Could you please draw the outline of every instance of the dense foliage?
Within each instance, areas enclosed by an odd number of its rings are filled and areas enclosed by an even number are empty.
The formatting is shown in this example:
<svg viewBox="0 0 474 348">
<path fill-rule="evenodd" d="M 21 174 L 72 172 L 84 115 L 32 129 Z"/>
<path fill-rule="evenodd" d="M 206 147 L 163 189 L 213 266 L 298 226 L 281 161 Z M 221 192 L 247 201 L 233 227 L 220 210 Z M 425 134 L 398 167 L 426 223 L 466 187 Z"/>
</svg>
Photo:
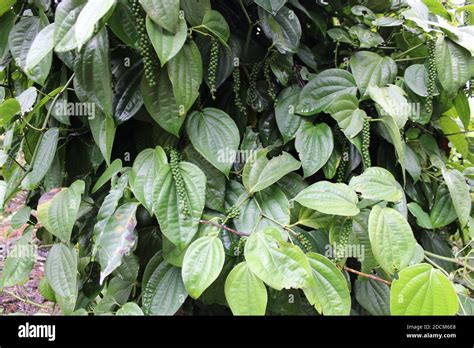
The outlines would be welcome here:
<svg viewBox="0 0 474 348">
<path fill-rule="evenodd" d="M 329 2 L 296 0 L 3 0 L 0 4 L 0 125 L 2 132 L 0 202 L 3 207 L 21 190 L 27 191 L 26 205 L 11 218 L 12 228 L 27 227 L 8 255 L 1 278 L 0 288 L 25 282 L 34 264 L 37 244 L 50 247 L 40 288 L 43 296 L 58 303 L 63 314 L 106 313 L 148 315 L 201 314 L 444 315 L 473 314 L 472 284 L 474 224 L 471 205 L 474 182 L 473 125 L 470 108 L 470 80 L 474 73 L 474 32 L 473 5 L 434 0 L 333 0 Z"/>
</svg>

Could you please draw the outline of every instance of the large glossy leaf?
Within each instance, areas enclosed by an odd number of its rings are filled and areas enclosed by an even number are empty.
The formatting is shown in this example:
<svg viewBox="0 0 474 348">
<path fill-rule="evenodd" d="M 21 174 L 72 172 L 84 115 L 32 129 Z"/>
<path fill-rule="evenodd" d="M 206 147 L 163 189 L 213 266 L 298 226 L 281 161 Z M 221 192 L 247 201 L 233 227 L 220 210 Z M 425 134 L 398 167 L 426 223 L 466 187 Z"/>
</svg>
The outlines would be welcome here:
<svg viewBox="0 0 474 348">
<path fill-rule="evenodd" d="M 38 217 L 43 226 L 52 234 L 54 235 L 64 242 L 69 242 L 79 209 L 81 201 L 81 195 L 84 193 L 85 185 L 83 181 L 76 181 L 68 189 L 55 189 L 43 195 L 39 200 L 37 209 Z"/>
<path fill-rule="evenodd" d="M 44 60 L 51 61 L 52 57 L 51 58 L 53 47 L 53 36 L 55 25 L 54 23 L 50 24 L 42 29 L 35 38 L 28 52 L 26 59 L 26 63 L 25 67 L 26 71 L 30 74 L 34 74 L 34 69 L 44 61 Z"/>
<path fill-rule="evenodd" d="M 22 18 L 14 27 L 11 31 L 9 37 L 9 45 L 10 51 L 17 65 L 27 74 L 30 79 L 39 84 L 43 85 L 49 73 L 52 62 L 52 55 L 48 55 L 36 66 L 28 71 L 26 68 L 26 59 L 32 45 L 39 32 L 49 24 L 47 17 L 44 14 L 39 17 L 34 16 Z"/>
<path fill-rule="evenodd" d="M 436 228 L 444 227 L 452 222 L 457 218 L 457 214 L 455 209 L 451 198 L 450 193 L 446 185 L 440 185 L 437 190 L 436 195 L 435 201 L 432 208 L 430 212 L 430 219 L 433 227 Z"/>
<path fill-rule="evenodd" d="M 113 215 L 108 218 L 103 230 L 98 237 L 96 241 L 96 245 L 98 252 L 98 260 L 101 266 L 100 283 L 102 284 L 105 278 L 115 270 L 121 264 L 123 256 L 129 252 L 134 245 L 136 239 L 134 230 L 137 222 L 135 215 L 138 203 L 125 203 L 118 208 Z"/>
<path fill-rule="evenodd" d="M 343 94 L 351 94 L 355 96 L 357 92 L 357 87 L 353 76 L 347 71 L 340 69 L 328 69 L 320 73 L 303 88 L 300 95 L 296 112 L 303 115 L 312 115 L 327 110 L 327 108 L 336 97 Z"/>
<path fill-rule="evenodd" d="M 392 58 L 387 56 L 383 57 L 373 52 L 367 51 L 359 51 L 352 55 L 350 62 L 351 70 L 361 94 L 363 100 L 368 98 L 368 86 L 373 85 L 382 87 L 393 82 L 397 74 L 397 66 L 395 62 Z"/>
<path fill-rule="evenodd" d="M 443 88 L 450 96 L 454 97 L 462 86 L 463 87 L 471 76 L 470 65 L 470 53 L 444 36 L 439 36 L 436 46 L 435 54 L 436 60 L 436 67 L 439 80 Z"/>
<path fill-rule="evenodd" d="M 386 316 L 390 315 L 390 290 L 389 286 L 383 283 L 370 279 L 364 279 L 358 278 L 355 283 L 355 295 L 358 303 L 367 311 L 372 315 L 377 316 Z"/>
<path fill-rule="evenodd" d="M 392 315 L 453 315 L 457 313 L 458 309 L 458 298 L 452 284 L 446 276 L 439 270 L 435 269 L 430 264 L 419 264 L 408 267 L 399 273 L 399 278 L 393 281 L 390 293 L 390 309 Z"/>
<path fill-rule="evenodd" d="M 248 266 L 253 273 L 271 287 L 277 290 L 295 288 L 305 288 L 310 284 L 312 275 L 310 266 L 308 260 L 303 252 L 296 246 L 281 239 L 281 232 L 277 229 L 271 227 L 251 234 L 245 245 L 244 255 Z"/>
<path fill-rule="evenodd" d="M 157 179 L 154 186 L 153 205 L 162 232 L 179 250 L 183 250 L 192 240 L 198 229 L 199 222 L 204 208 L 205 200 L 206 177 L 198 167 L 188 162 L 180 162 L 179 167 L 184 183 L 184 198 L 187 204 L 189 210 L 190 216 L 185 215 L 179 201 L 177 188 L 172 176 L 170 165 L 164 165 L 159 168 Z"/>
<path fill-rule="evenodd" d="M 284 151 L 280 156 L 274 157 L 270 160 L 266 158 L 268 151 L 266 148 L 257 152 L 256 156 L 247 162 L 244 168 L 242 181 L 248 192 L 252 194 L 268 187 L 280 179 L 287 174 L 300 168 L 301 164 L 289 154 Z"/>
<path fill-rule="evenodd" d="M 206 12 L 212 9 L 210 0 L 189 0 L 185 1 L 180 1 L 180 5 L 185 14 L 187 21 L 193 26 L 197 26 L 202 24 L 204 16 Z"/>
<path fill-rule="evenodd" d="M 405 71 L 404 78 L 405 83 L 409 89 L 419 96 L 424 97 L 428 97 L 428 81 L 429 77 L 427 68 L 421 64 L 413 64 L 408 67 Z"/>
<path fill-rule="evenodd" d="M 141 91 L 146 109 L 156 123 L 162 128 L 168 132 L 178 137 L 182 125 L 185 119 L 185 114 L 181 114 L 173 94 L 172 85 L 166 72 L 166 70 L 160 70 L 156 77 L 157 81 L 157 87 L 151 87 L 145 77 L 143 77 L 141 85 Z"/>
<path fill-rule="evenodd" d="M 329 159 L 334 149 L 334 144 L 333 135 L 330 127 L 324 122 L 313 126 L 312 122 L 307 121 L 302 124 L 296 135 L 295 147 L 298 152 L 304 172 L 304 177 L 308 177 L 314 174 L 322 168 Z"/>
<path fill-rule="evenodd" d="M 293 53 L 297 52 L 299 45 L 302 32 L 301 25 L 298 18 L 293 11 L 284 6 L 279 9 L 277 14 L 273 16 L 271 14 L 259 7 L 259 16 L 262 29 L 266 36 L 273 41 L 273 43 L 280 53 L 285 54 L 289 52 Z"/>
<path fill-rule="evenodd" d="M 199 238 L 191 244 L 187 250 L 183 260 L 182 275 L 186 290 L 191 297 L 195 299 L 199 297 L 216 279 L 219 275 L 224 264 L 225 257 L 223 244 L 216 234 Z"/>
<path fill-rule="evenodd" d="M 49 251 L 45 264 L 45 276 L 50 286 L 54 291 L 56 297 L 59 301 L 62 309 L 73 312 L 76 303 L 77 289 L 77 269 L 78 263 L 76 251 L 73 247 L 62 243 L 54 245 Z"/>
<path fill-rule="evenodd" d="M 412 106 L 408 103 L 405 92 L 399 87 L 395 85 L 390 85 L 387 87 L 378 87 L 374 85 L 369 85 L 368 92 L 371 99 L 377 104 L 379 113 L 383 116 L 388 116 L 394 119 L 399 129 L 404 127 L 412 110 L 411 111 Z"/>
<path fill-rule="evenodd" d="M 176 103 L 181 114 L 186 113 L 193 105 L 199 94 L 199 88 L 202 82 L 203 76 L 202 60 L 200 52 L 196 44 L 192 41 L 189 43 L 185 44 L 178 54 L 169 61 L 167 65 L 169 78 L 173 87 L 173 93 L 176 99 Z"/>
<path fill-rule="evenodd" d="M 416 241 L 413 235 L 412 229 L 404 217 L 398 212 L 391 208 L 382 208 L 377 205 L 372 208 L 369 218 L 368 228 L 372 251 L 376 259 L 385 272 L 392 274 L 405 268 L 410 262 L 414 256 Z"/>
<path fill-rule="evenodd" d="M 235 159 L 230 160 L 232 155 L 237 153 L 239 142 L 239 131 L 235 123 L 231 117 L 221 110 L 213 108 L 206 108 L 201 111 L 196 111 L 190 114 L 187 121 L 186 128 L 187 133 L 195 149 L 208 161 L 228 177 L 229 173 Z"/>
<path fill-rule="evenodd" d="M 150 268 L 149 275 L 146 285 L 143 291 L 143 307 L 146 315 L 174 315 L 185 301 L 188 295 L 185 288 L 181 275 L 181 269 L 173 266 L 164 261 Z"/>
<path fill-rule="evenodd" d="M 111 155 L 114 142 L 115 138 L 116 128 L 114 120 L 112 116 L 105 116 L 101 113 L 97 113 L 93 119 L 89 118 L 89 124 L 94 140 L 107 164 L 110 164 Z"/>
<path fill-rule="evenodd" d="M 311 267 L 313 279 L 308 286 L 303 289 L 308 301 L 321 313 L 325 315 L 350 315 L 351 303 L 350 293 L 347 284 L 347 280 L 339 269 L 328 259 L 322 255 L 311 252 L 307 254 L 307 258 Z"/>
<path fill-rule="evenodd" d="M 364 248 L 364 253 L 360 255 L 359 260 L 361 263 L 361 268 L 362 272 L 369 272 L 378 265 L 373 254 L 370 242 L 368 230 L 368 225 L 369 211 L 364 210 L 359 214 L 353 218 L 352 229 L 353 235 L 355 239 L 360 246 Z"/>
<path fill-rule="evenodd" d="M 16 16 L 13 11 L 9 11 L 0 16 L 0 26 L 2 29 L 0 32 L 0 61 L 4 60 L 9 52 L 8 37 L 15 24 Z"/>
<path fill-rule="evenodd" d="M 303 122 L 303 118 L 295 114 L 296 108 L 301 90 L 299 86 L 294 85 L 286 88 L 282 91 L 280 93 L 275 103 L 275 118 L 281 134 L 282 134 L 284 143 L 286 143 L 295 137 L 300 126 Z"/>
<path fill-rule="evenodd" d="M 179 18 L 179 0 L 138 0 L 146 12 L 149 17 L 157 24 L 166 30 L 170 32 L 175 33 Z"/>
<path fill-rule="evenodd" d="M 19 113 L 21 112 L 21 106 L 17 99 L 11 98 L 6 100 L 0 104 L 0 127 L 4 127 L 8 125 L 13 117 Z"/>
<path fill-rule="evenodd" d="M 88 0 L 78 16 L 74 29 L 75 37 L 78 49 L 80 50 L 87 41 L 93 36 L 96 25 L 102 17 L 104 17 L 112 8 L 115 4 L 117 0 Z"/>
<path fill-rule="evenodd" d="M 186 161 L 194 164 L 202 170 L 206 177 L 206 195 L 205 202 L 207 208 L 225 213 L 224 204 L 226 185 L 226 178 L 224 174 L 217 169 L 196 151 L 192 145 L 190 145 L 185 148 Z"/>
<path fill-rule="evenodd" d="M 268 297 L 266 288 L 263 282 L 251 271 L 246 262 L 242 262 L 235 266 L 227 277 L 225 283 L 225 297 L 234 316 L 235 315 L 265 315 Z"/>
<path fill-rule="evenodd" d="M 279 10 L 285 5 L 286 1 L 287 0 L 255 0 L 254 2 L 261 7 L 273 15 L 276 15 Z"/>
<path fill-rule="evenodd" d="M 358 200 L 356 193 L 351 188 L 345 184 L 339 183 L 336 184 L 325 181 L 320 181 L 302 190 L 293 200 L 308 208 L 318 211 L 325 214 L 348 216 L 352 216 L 357 215 L 360 211 L 357 206 Z"/>
<path fill-rule="evenodd" d="M 125 122 L 137 114 L 143 105 L 143 99 L 140 90 L 143 68 L 142 62 L 139 61 L 129 67 L 124 67 L 123 65 L 116 69 L 113 74 L 116 79 L 114 85 L 113 108 L 113 115 L 115 120 L 119 123 Z"/>
<path fill-rule="evenodd" d="M 217 38 L 218 38 L 221 43 L 225 46 L 227 46 L 227 42 L 230 36 L 230 29 L 228 24 L 225 19 L 220 12 L 213 10 L 209 10 L 205 12 L 203 17 L 201 26 L 203 27 Z"/>
<path fill-rule="evenodd" d="M 139 39 L 139 35 L 136 21 L 131 7 L 128 0 L 118 0 L 115 8 L 112 15 L 107 22 L 109 27 L 118 38 L 131 47 L 138 48 Z"/>
<path fill-rule="evenodd" d="M 471 209 L 471 200 L 469 186 L 468 186 L 464 177 L 457 169 L 451 170 L 444 168 L 442 170 L 443 177 L 449 190 L 454 208 L 457 214 L 460 223 L 462 227 L 466 226 L 469 220 L 470 213 Z"/>
<path fill-rule="evenodd" d="M 106 29 L 103 29 L 94 36 L 80 52 L 76 59 L 75 66 L 76 78 L 78 83 L 86 94 L 88 100 L 95 103 L 106 116 L 112 116 L 112 82 L 109 55 L 109 43 Z"/>
<path fill-rule="evenodd" d="M 59 128 L 50 128 L 42 136 L 37 149 L 35 157 L 31 165 L 32 169 L 31 170 L 24 179 L 21 184 L 24 189 L 31 190 L 36 188 L 44 177 L 49 169 L 53 161 L 57 146 L 58 142 L 59 132 Z"/>
<path fill-rule="evenodd" d="M 158 25 L 147 16 L 146 22 L 146 26 L 149 38 L 160 60 L 161 66 L 163 66 L 179 52 L 185 43 L 187 36 L 187 27 L 185 19 L 179 19 L 177 27 L 176 33 L 172 33 L 163 28 Z"/>
<path fill-rule="evenodd" d="M 75 25 L 78 17 L 85 5 L 87 1 L 83 0 L 64 0 L 59 3 L 55 13 L 54 45 L 55 52 L 67 52 L 77 48 L 78 44 L 77 43 L 75 33 Z"/>
<path fill-rule="evenodd" d="M 340 128 L 348 138 L 353 138 L 359 134 L 362 131 L 364 120 L 367 116 L 364 110 L 359 109 L 359 101 L 353 94 L 343 94 L 334 98 L 327 109 L 327 112 L 337 121 Z"/>
<path fill-rule="evenodd" d="M 403 192 L 392 174 L 386 169 L 379 167 L 372 167 L 367 169 L 360 175 L 352 178 L 349 184 L 355 191 L 361 193 L 363 198 L 375 200 L 383 200 L 392 202 L 396 202 L 402 200 Z"/>
<path fill-rule="evenodd" d="M 162 148 L 158 146 L 154 149 L 146 149 L 141 152 L 140 153 L 135 160 L 129 175 L 129 180 L 130 186 L 135 196 L 148 211 L 151 214 L 153 214 L 153 186 L 157 176 L 160 166 L 167 164 L 166 154 Z"/>
<path fill-rule="evenodd" d="M 16 285 L 20 285 L 24 283 L 29 279 L 29 275 L 33 268 L 36 260 L 36 250 L 32 238 L 31 232 L 32 228 L 29 228 L 23 232 L 22 237 L 16 241 L 12 248 L 8 252 L 7 256 L 4 262 L 2 272 L 0 279 L 0 291 L 5 287 L 10 287 Z"/>
</svg>

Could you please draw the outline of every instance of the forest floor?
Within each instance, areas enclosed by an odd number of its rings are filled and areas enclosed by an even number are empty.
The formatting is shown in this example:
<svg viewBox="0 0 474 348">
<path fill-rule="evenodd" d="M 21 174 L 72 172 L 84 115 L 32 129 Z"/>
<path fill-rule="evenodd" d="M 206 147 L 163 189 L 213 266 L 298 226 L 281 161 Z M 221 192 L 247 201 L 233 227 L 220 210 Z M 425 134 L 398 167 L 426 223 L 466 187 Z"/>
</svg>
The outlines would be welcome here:
<svg viewBox="0 0 474 348">
<path fill-rule="evenodd" d="M 27 282 L 23 284 L 5 288 L 0 294 L 0 315 L 46 315 L 57 314 L 53 303 L 45 300 L 38 290 L 38 285 L 44 274 L 44 265 L 48 250 L 44 248 L 37 248 L 36 261 L 33 269 Z M 10 223 L 12 215 L 23 206 L 25 198 L 22 192 L 18 196 L 11 200 L 4 212 L 0 216 L 0 275 L 3 271 L 3 267 L 6 255 L 11 248 L 22 235 L 24 228 L 13 230 Z M 36 239 L 34 243 L 39 243 Z"/>
</svg>

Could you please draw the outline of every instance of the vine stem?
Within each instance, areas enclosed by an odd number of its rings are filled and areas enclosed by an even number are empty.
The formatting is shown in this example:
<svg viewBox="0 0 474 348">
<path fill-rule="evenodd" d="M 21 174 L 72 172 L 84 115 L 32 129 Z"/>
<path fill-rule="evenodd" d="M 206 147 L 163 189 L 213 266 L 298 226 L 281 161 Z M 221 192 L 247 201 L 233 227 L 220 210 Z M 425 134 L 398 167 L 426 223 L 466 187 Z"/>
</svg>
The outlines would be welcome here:
<svg viewBox="0 0 474 348">
<path fill-rule="evenodd" d="M 432 257 L 449 262 L 451 262 L 464 267 L 468 269 L 469 271 L 474 272 L 474 267 L 472 267 L 469 265 L 463 262 L 459 259 L 451 258 L 429 252 L 425 250 L 424 253 L 429 256 Z"/>
<path fill-rule="evenodd" d="M 249 233 L 241 232 L 226 226 L 227 225 L 219 224 L 219 223 L 207 220 L 200 220 L 200 224 L 206 224 L 223 229 L 238 235 L 241 236 L 247 236 L 251 235 Z"/>
<path fill-rule="evenodd" d="M 356 274 L 360 276 L 364 277 L 380 282 L 390 286 L 391 284 L 391 282 L 371 274 L 364 273 L 353 269 L 346 266 L 344 266 L 344 270 L 348 271 L 348 272 Z"/>
<path fill-rule="evenodd" d="M 35 306 L 40 308 L 52 310 L 52 307 L 37 303 L 28 299 L 23 298 L 12 292 L 5 290 L 3 290 L 3 292 L 13 297 L 22 302 Z"/>
</svg>

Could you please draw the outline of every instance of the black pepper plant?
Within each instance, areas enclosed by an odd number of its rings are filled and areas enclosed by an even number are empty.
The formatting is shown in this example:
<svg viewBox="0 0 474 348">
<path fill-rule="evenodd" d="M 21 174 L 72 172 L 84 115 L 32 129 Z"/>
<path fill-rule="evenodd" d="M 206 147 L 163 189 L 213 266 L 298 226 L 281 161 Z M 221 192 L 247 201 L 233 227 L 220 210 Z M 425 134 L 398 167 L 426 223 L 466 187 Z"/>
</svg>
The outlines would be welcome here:
<svg viewBox="0 0 474 348">
<path fill-rule="evenodd" d="M 0 118 L 1 138 L 0 205 L 5 208 L 20 192 L 26 199 L 24 206 L 10 218 L 12 229 L 23 228 L 22 235 L 8 252 L 0 278 L 0 290 L 26 281 L 34 265 L 37 246 L 49 250 L 39 290 L 47 300 L 56 302 L 63 314 L 193 315 L 212 314 L 257 315 L 473 315 L 473 236 L 474 144 L 470 92 L 474 68 L 473 4 L 434 0 L 333 0 L 329 1 L 279 0 L 1 0 L 0 5 Z"/>
</svg>

